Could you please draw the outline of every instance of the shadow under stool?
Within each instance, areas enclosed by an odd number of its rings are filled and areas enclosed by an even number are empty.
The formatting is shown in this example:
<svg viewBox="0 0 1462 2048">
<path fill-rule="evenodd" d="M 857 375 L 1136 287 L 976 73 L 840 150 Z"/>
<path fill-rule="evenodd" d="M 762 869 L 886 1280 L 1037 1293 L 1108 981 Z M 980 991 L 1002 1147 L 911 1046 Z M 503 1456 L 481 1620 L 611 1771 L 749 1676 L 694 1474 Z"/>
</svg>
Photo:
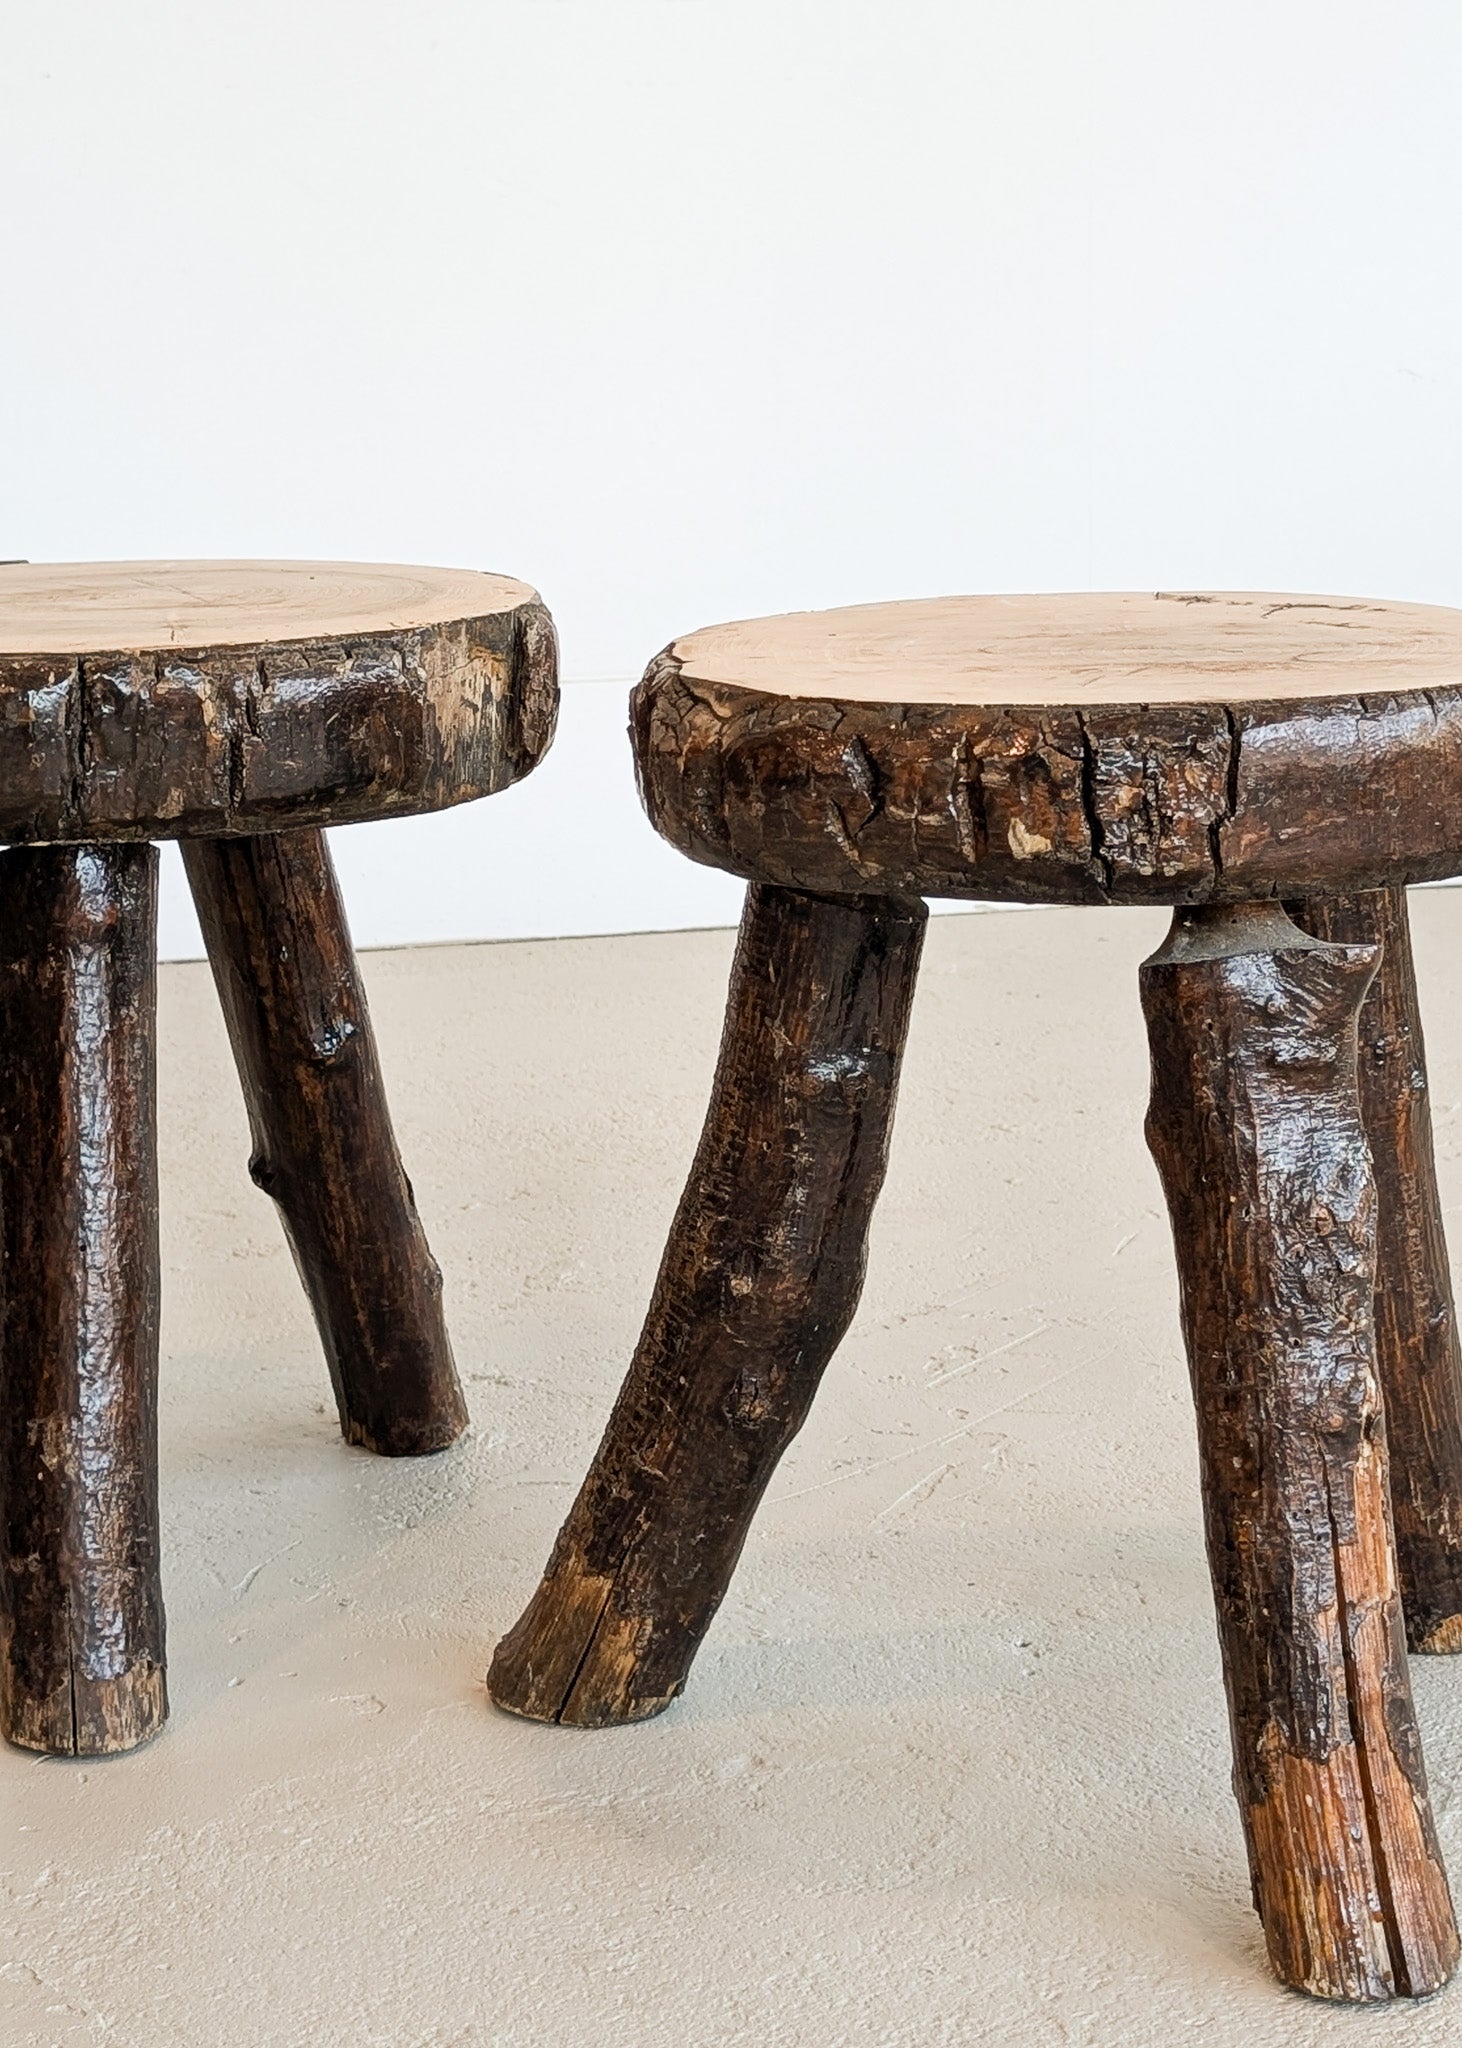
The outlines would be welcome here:
<svg viewBox="0 0 1462 2048">
<path fill-rule="evenodd" d="M 532 770 L 551 740 L 557 708 L 556 644 L 549 615 L 528 585 L 475 572 L 302 562 L 159 562 L 0 566 L 0 1231 L 0 1729 L 15 1744 L 66 1755 L 124 1751 L 157 1732 L 166 1717 L 164 1614 L 159 1578 L 156 1416 L 159 1285 L 154 1065 L 157 839 L 179 839 L 249 1108 L 253 1179 L 275 1198 L 319 1327 L 347 1440 L 381 1453 L 411 1455 L 445 1449 L 467 1421 L 441 1309 L 441 1284 L 395 1144 L 369 1019 L 322 826 L 436 810 L 502 789 Z"/>
<path fill-rule="evenodd" d="M 1278 1977 L 1324 1998 L 1371 2001 L 1433 1992 L 1453 1971 L 1459 1944 L 1424 1777 L 1405 1649 L 1462 1649 L 1462 1377 L 1438 1207 L 1404 885 L 1462 872 L 1462 611 L 1323 598 L 1196 593 L 940 599 L 745 622 L 694 632 L 657 657 L 634 695 L 631 732 L 651 821 L 681 851 L 750 882 L 709 1114 L 629 1376 L 538 1591 L 492 1662 L 490 1696 L 519 1715 L 592 1727 L 643 1719 L 679 1694 L 777 1461 L 798 1428 L 858 1299 L 926 915 L 923 896 L 1024 903 L 1172 905 L 1172 931 L 1139 977 L 1153 1060 L 1148 1134 L 1170 1207 L 1198 1427 L 1208 1543 L 1254 1897 Z"/>
</svg>

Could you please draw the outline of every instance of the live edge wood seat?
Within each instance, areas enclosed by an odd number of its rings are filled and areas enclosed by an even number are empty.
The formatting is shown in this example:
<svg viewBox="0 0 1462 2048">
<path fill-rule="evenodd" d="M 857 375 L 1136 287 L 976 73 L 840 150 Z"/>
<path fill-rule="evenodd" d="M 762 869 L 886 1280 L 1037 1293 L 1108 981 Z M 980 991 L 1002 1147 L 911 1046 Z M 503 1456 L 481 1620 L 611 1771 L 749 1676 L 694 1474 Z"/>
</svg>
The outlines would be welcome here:
<svg viewBox="0 0 1462 2048">
<path fill-rule="evenodd" d="M 1453 1971 L 1459 1944 L 1422 1769 L 1405 1649 L 1462 1649 L 1462 1376 L 1436 1192 L 1404 885 L 1462 871 L 1462 612 L 1286 594 L 1178 593 L 945 599 L 745 622 L 690 634 L 655 659 L 633 698 L 631 731 L 650 818 L 682 852 L 750 882 L 711 1107 L 626 1385 L 536 1595 L 492 1662 L 490 1696 L 514 1713 L 590 1727 L 632 1721 L 663 1709 L 682 1688 L 776 1462 L 800 1424 L 858 1297 L 929 896 L 1043 903 L 1172 905 L 1172 932 L 1140 973 L 1154 1072 L 1148 1132 L 1171 1210 L 1198 1423 L 1209 1549 L 1254 1896 L 1278 1976 L 1324 1998 L 1371 2001 L 1433 1992 Z"/>
<path fill-rule="evenodd" d="M 157 1731 L 166 1717 L 164 1617 L 159 1578 L 156 1422 L 159 1290 L 154 1079 L 157 838 L 179 838 L 250 1112 L 253 1178 L 275 1198 L 317 1319 L 347 1439 L 383 1454 L 433 1453 L 453 1442 L 467 1420 L 441 1310 L 441 1286 L 391 1130 L 371 1028 L 322 825 L 436 809 L 497 791 L 529 772 L 551 741 L 557 704 L 556 649 L 549 614 L 526 584 L 473 572 L 296 561 L 0 565 L 0 1729 L 15 1744 L 66 1755 L 124 1751 Z"/>
</svg>

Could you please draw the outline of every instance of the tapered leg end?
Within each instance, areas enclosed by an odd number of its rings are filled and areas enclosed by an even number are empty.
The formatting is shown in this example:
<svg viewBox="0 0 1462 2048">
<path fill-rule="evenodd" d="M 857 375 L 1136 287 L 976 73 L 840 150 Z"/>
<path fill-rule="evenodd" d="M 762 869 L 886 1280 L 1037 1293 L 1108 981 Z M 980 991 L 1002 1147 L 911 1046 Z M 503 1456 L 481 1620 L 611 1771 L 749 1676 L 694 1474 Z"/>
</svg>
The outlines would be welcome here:
<svg viewBox="0 0 1462 2048">
<path fill-rule="evenodd" d="M 1356 1021 L 1381 952 L 1376 944 L 1337 944 L 1304 936 L 1272 903 L 1179 911 L 1169 941 L 1141 970 L 1154 1065 L 1148 1132 L 1171 1211 L 1198 1428 L 1210 1560 L 1229 1698 L 1236 1788 L 1247 1836 L 1254 1898 L 1280 1981 L 1322 1999 L 1365 2004 L 1428 1996 L 1446 1982 L 1458 1960 L 1458 1936 L 1429 1803 L 1409 1682 L 1388 1482 L 1386 1420 L 1376 1360 L 1377 1201 L 1357 1081 Z"/>
<path fill-rule="evenodd" d="M 868 1226 L 886 1162 L 889 1131 L 925 920 L 924 906 L 879 898 L 827 900 L 764 885 L 748 891 L 717 1074 L 702 1140 L 671 1232 L 640 1344 L 603 1440 L 532 1602 L 495 1654 L 487 1688 L 496 1705 L 527 1718 L 588 1728 L 624 1725 L 661 1713 L 679 1694 L 732 1575 L 756 1508 L 779 1459 L 804 1419 L 822 1374 L 853 1313 L 861 1283 Z"/>
<path fill-rule="evenodd" d="M 96 1757 L 126 1753 L 145 1744 L 162 1731 L 169 1714 L 164 1667 L 147 1661 L 113 1677 L 96 1678 L 75 1672 L 48 1694 L 35 1695 L 12 1683 L 0 1691 L 0 1733 L 15 1746 L 60 1757 Z"/>
<path fill-rule="evenodd" d="M 662 1663 L 653 1680 L 644 1654 L 653 1630 L 649 1616 L 632 1621 L 614 1611 L 615 1580 L 587 1573 L 557 1559 L 519 1621 L 498 1646 L 487 1677 L 487 1692 L 493 1704 L 522 1718 L 585 1729 L 634 1724 L 663 1712 L 683 1690 L 696 1644 L 686 1643 L 682 1670 L 667 1676 Z"/>
<path fill-rule="evenodd" d="M 427 1412 L 415 1415 L 390 1409 L 387 1413 L 341 1415 L 342 1435 L 347 1443 L 385 1457 L 415 1457 L 436 1455 L 449 1449 L 460 1440 L 470 1419 L 460 1389 L 454 1386 L 444 1391 L 441 1399 Z"/>
<path fill-rule="evenodd" d="M 317 1322 L 347 1442 L 386 1456 L 426 1456 L 449 1448 L 466 1427 L 467 1415 L 443 1314 L 441 1273 L 431 1254 L 394 1135 L 364 991 L 327 845 L 318 830 L 187 843 L 183 854 L 243 1087 L 255 1144 L 249 1170 L 257 1185 L 276 1202 Z"/>
</svg>

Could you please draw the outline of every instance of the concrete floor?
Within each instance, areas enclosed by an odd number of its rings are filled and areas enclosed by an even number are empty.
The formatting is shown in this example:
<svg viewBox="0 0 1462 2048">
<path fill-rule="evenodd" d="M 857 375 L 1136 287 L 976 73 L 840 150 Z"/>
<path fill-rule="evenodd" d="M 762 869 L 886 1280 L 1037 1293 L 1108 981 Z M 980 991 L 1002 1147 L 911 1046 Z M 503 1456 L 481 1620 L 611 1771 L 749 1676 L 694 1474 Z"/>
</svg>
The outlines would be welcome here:
<svg viewBox="0 0 1462 2048">
<path fill-rule="evenodd" d="M 383 1462 L 341 1446 L 310 1324 L 271 1208 L 245 1179 L 245 1125 L 205 968 L 162 971 L 162 1065 L 165 1290 L 162 1468 L 174 1721 L 152 1748 L 101 1766 L 0 1755 L 0 2042 L 158 2048 L 742 2048 L 935 2048 L 935 2044 L 1452 2044 L 1462 2035 L 1462 1990 L 1420 2007 L 1349 2013 L 1280 1992 L 1266 1975 L 1234 1811 L 1166 1224 L 1140 1132 L 1147 1072 L 1133 973 L 1165 922 L 1149 912 L 1054 912 L 942 918 L 933 927 L 862 1311 L 774 1485 L 686 1698 L 658 1722 L 596 1735 L 533 1727 L 491 1712 L 479 1684 L 490 1646 L 529 1593 L 629 1355 L 705 1100 L 732 937 L 724 932 L 370 955 L 367 973 L 402 1142 L 441 1264 L 475 1426 L 458 1450 L 425 1463 Z M 1462 890 L 1415 899 L 1446 1202 L 1462 1200 Z M 1462 1880 L 1462 1665 L 1430 1659 L 1414 1670 L 1443 1842 Z"/>
</svg>

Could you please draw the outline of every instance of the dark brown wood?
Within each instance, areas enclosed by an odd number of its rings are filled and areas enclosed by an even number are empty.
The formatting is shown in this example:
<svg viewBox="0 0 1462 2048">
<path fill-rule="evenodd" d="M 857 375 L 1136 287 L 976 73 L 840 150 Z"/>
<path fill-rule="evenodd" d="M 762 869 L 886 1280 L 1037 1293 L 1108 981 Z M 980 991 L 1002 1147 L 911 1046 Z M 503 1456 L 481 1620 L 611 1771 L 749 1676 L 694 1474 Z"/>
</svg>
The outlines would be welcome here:
<svg viewBox="0 0 1462 2048">
<path fill-rule="evenodd" d="M 0 839 L 10 842 L 185 838 L 314 826 L 440 809 L 501 790 L 531 771 L 551 742 L 557 711 L 557 645 L 551 618 L 533 590 L 509 580 L 436 571 L 325 564 L 136 564 L 0 566 Z M 414 584 L 446 584 L 446 600 L 415 608 L 438 614 L 460 590 L 460 611 L 411 625 Z M 176 625 L 160 633 L 157 591 L 176 585 Z M 37 600 L 64 571 L 70 578 L 32 627 Z M 123 638 L 96 644 L 98 614 Z M 331 616 L 354 606 L 362 622 L 354 628 Z"/>
<path fill-rule="evenodd" d="M 1147 1130 L 1171 1209 L 1199 1434 L 1207 1531 L 1234 1742 L 1236 1787 L 1270 1959 L 1282 1981 L 1325 1998 L 1365 2001 L 1429 1994 L 1448 1978 L 1459 1954 L 1456 1927 L 1433 1827 L 1407 1671 L 1388 1494 L 1386 1443 L 1373 1328 L 1376 1210 L 1356 1077 L 1356 1020 L 1379 956 L 1375 945 L 1329 945 L 1301 933 L 1275 904 L 1179 912 L 1167 943 L 1141 970 L 1142 996 L 1152 1045 L 1153 1093 Z"/>
<path fill-rule="evenodd" d="M 393 1133 L 366 1001 L 329 852 L 320 832 L 184 842 L 183 854 L 243 1087 L 253 1136 L 252 1177 L 276 1202 L 320 1331 L 346 1439 L 380 1453 L 404 1456 L 439 1451 L 457 1439 L 468 1420 L 443 1317 L 441 1273 L 430 1252 Z"/>
<path fill-rule="evenodd" d="M 1382 960 L 1359 1017 L 1359 1073 L 1361 1106 L 1378 1189 L 1379 1211 L 1375 1310 L 1378 1359 L 1387 1420 L 1396 1542 L 1409 1645 L 1414 1651 L 1462 1652 L 1462 1361 L 1436 1176 L 1425 1054 L 1404 890 L 1305 899 L 1291 908 L 1304 929 L 1329 942 L 1378 945 Z"/>
<path fill-rule="evenodd" d="M 528 773 L 551 743 L 557 711 L 557 647 L 550 617 L 529 586 L 475 572 L 329 563 L 0 564 L 0 842 L 0 1131 L 0 1726 L 13 1741 L 57 1753 L 127 1749 L 160 1727 L 166 1712 L 155 1443 L 158 1294 L 154 1076 L 155 837 L 191 839 L 185 855 L 249 1105 L 256 1180 L 276 1198 L 322 1333 L 346 1436 L 374 1450 L 403 1455 L 443 1449 L 467 1421 L 442 1317 L 441 1285 L 395 1145 L 362 991 L 325 845 L 314 825 L 439 808 L 492 792 Z"/>
<path fill-rule="evenodd" d="M 869 891 L 1040 903 L 1182 903 L 1371 888 L 1462 873 L 1462 689 L 1298 701 L 1016 705 L 886 704 L 777 693 L 690 679 L 669 651 L 655 659 L 633 696 L 632 719 L 643 798 L 655 828 L 689 857 L 745 878 L 829 893 Z"/>
<path fill-rule="evenodd" d="M 542 1585 L 495 1655 L 487 1685 L 496 1704 L 532 1718 L 592 1727 L 637 1720 L 662 1710 L 683 1688 L 693 1657 L 726 1589 L 756 1507 L 781 1455 L 805 1418 L 823 1371 L 852 1316 L 862 1283 L 868 1222 L 884 1172 L 899 1066 L 926 917 L 923 904 L 876 899 L 827 901 L 766 886 L 748 892 L 719 1062 L 703 1137 L 674 1223 L 640 1345 L 597 1457 L 559 1538 Z"/>
<path fill-rule="evenodd" d="M 1462 872 L 1462 612 L 1351 599 L 1259 593 L 1151 592 L 943 599 L 731 623 L 685 636 L 654 660 L 632 698 L 632 728 L 642 795 L 656 829 L 690 857 L 762 884 L 817 894 L 1184 906 L 1171 942 L 1143 972 L 1156 1075 L 1151 1133 L 1173 1210 L 1202 1448 L 1210 1545 L 1256 1899 L 1279 1975 L 1326 1997 L 1368 2000 L 1434 1990 L 1455 1964 L 1458 1942 L 1429 1812 L 1406 1671 L 1379 1376 L 1398 1415 L 1398 1513 L 1414 1641 L 1439 1649 L 1457 1644 L 1462 1400 L 1424 1107 L 1424 1077 L 1401 898 L 1400 884 Z M 554 1572 L 511 1641 L 514 1687 L 575 1692 L 576 1671 L 551 1672 L 558 1593 Z M 1355 1024 L 1378 947 L 1322 943 L 1292 926 L 1274 900 L 1343 894 L 1360 909 L 1329 902 L 1315 916 L 1326 937 L 1386 941 L 1394 961 L 1365 1011 L 1366 1066 L 1357 1078 Z M 570 1521 L 554 1563 L 589 1608 L 588 1655 L 604 1595 L 579 1564 L 591 1518 Z M 1385 1197 L 1377 1272 L 1376 1205 L 1359 1105 L 1363 1095 Z M 694 1328 L 677 1338 L 690 1352 L 715 1338 Z M 680 1545 L 692 1555 L 698 1527 L 687 1515 Z"/>
<path fill-rule="evenodd" d="M 156 850 L 139 846 L 42 848 L 0 852 L 0 1724 L 11 1742 L 52 1753 L 85 1755 L 127 1750 L 156 1732 L 166 1717 L 164 1619 L 159 1580 L 156 1423 L 159 1283 L 154 1074 Z"/>
</svg>

